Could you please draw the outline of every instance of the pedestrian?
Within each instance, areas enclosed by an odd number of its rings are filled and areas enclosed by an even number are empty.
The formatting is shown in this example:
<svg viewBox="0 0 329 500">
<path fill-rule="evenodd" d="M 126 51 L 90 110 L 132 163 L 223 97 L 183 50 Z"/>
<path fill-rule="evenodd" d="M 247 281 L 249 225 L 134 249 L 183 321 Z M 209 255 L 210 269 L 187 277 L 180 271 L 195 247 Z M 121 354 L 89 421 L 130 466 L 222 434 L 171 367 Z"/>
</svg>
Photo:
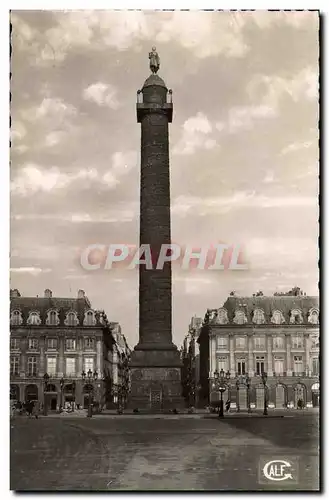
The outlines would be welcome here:
<svg viewBox="0 0 329 500">
<path fill-rule="evenodd" d="M 33 410 L 34 410 L 33 412 L 36 419 L 38 419 L 39 415 L 39 405 L 37 401 L 36 400 Z"/>
<path fill-rule="evenodd" d="M 33 401 L 28 401 L 26 404 L 26 411 L 29 418 L 33 417 L 32 416 L 33 409 L 34 405 Z"/>
<path fill-rule="evenodd" d="M 231 401 L 228 399 L 226 402 L 226 411 L 229 412 L 231 404 Z"/>
</svg>

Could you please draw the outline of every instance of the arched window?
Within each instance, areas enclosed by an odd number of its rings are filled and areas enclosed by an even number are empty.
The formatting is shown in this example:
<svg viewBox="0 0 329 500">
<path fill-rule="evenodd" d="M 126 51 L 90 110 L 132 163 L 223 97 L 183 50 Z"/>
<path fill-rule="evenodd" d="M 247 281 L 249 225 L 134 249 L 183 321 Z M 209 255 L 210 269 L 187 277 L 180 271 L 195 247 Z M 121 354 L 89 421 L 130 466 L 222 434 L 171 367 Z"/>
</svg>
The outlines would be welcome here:
<svg viewBox="0 0 329 500">
<path fill-rule="evenodd" d="M 216 322 L 220 324 L 227 324 L 228 322 L 228 315 L 226 309 L 222 308 L 218 310 L 217 315 Z"/>
<path fill-rule="evenodd" d="M 259 309 L 255 309 L 253 315 L 253 322 L 256 324 L 264 324 L 265 322 L 265 315 L 263 310 Z"/>
<path fill-rule="evenodd" d="M 245 312 L 241 310 L 236 310 L 235 313 L 233 321 L 236 324 L 243 324 L 247 323 L 247 318 Z"/>
<path fill-rule="evenodd" d="M 22 324 L 22 316 L 20 311 L 19 310 L 15 310 L 11 312 L 11 316 L 10 321 L 11 325 L 15 325 L 17 326 Z"/>
<path fill-rule="evenodd" d="M 51 326 L 55 326 L 59 324 L 59 316 L 57 311 L 55 310 L 49 310 L 47 314 L 46 324 Z"/>
<path fill-rule="evenodd" d="M 281 324 L 285 322 L 282 312 L 278 310 L 275 310 L 272 315 L 271 320 L 272 323 L 277 324 Z"/>
<path fill-rule="evenodd" d="M 290 323 L 293 324 L 299 324 L 303 323 L 303 321 L 302 312 L 298 309 L 293 309 L 291 312 L 290 319 Z"/>
<path fill-rule="evenodd" d="M 77 315 L 77 313 L 73 311 L 71 311 L 67 313 L 67 314 L 64 322 L 66 326 L 77 326 L 79 322 Z"/>
<path fill-rule="evenodd" d="M 309 311 L 308 318 L 308 322 L 312 324 L 318 324 L 319 322 L 319 311 L 317 309 L 313 308 Z"/>
<path fill-rule="evenodd" d="M 40 313 L 38 312 L 30 312 L 28 317 L 27 324 L 30 325 L 40 325 L 41 323 Z"/>
<path fill-rule="evenodd" d="M 84 318 L 84 326 L 91 326 L 95 325 L 96 321 L 95 320 L 95 315 L 93 311 L 89 310 L 90 311 L 86 311 Z"/>
</svg>

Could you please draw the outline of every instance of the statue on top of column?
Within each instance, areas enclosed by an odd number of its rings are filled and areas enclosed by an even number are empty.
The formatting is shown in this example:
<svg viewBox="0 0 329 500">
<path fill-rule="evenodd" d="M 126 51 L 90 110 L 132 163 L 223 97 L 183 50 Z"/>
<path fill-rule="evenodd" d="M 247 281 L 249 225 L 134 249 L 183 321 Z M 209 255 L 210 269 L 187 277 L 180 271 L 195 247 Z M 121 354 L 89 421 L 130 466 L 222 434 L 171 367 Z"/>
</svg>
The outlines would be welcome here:
<svg viewBox="0 0 329 500">
<path fill-rule="evenodd" d="M 156 50 L 156 47 L 152 47 L 152 52 L 149 53 L 150 64 L 150 68 L 152 72 L 152 73 L 156 74 L 159 69 L 160 65 L 160 59 L 158 54 Z"/>
</svg>

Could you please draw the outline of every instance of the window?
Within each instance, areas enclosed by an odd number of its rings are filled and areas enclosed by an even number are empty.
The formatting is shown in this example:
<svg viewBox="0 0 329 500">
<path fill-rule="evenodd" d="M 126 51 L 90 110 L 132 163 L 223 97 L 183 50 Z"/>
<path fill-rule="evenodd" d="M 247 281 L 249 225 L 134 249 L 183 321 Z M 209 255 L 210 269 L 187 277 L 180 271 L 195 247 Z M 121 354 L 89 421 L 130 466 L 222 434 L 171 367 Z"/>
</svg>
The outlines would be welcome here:
<svg viewBox="0 0 329 500">
<path fill-rule="evenodd" d="M 245 337 L 236 337 L 236 347 L 240 349 L 244 349 L 246 346 L 246 341 Z"/>
<path fill-rule="evenodd" d="M 34 350 L 38 349 L 38 340 L 34 338 L 30 338 L 29 341 L 28 346 L 29 350 Z"/>
<path fill-rule="evenodd" d="M 255 337 L 254 340 L 254 345 L 255 349 L 260 349 L 264 350 L 265 348 L 265 338 L 263 337 Z"/>
<path fill-rule="evenodd" d="M 64 320 L 65 325 L 70 326 L 75 326 L 78 324 L 78 320 L 77 315 L 75 312 L 72 311 L 67 313 L 65 321 Z"/>
<path fill-rule="evenodd" d="M 237 362 L 237 369 L 238 375 L 245 375 L 246 371 L 245 370 L 246 364 L 245 359 L 239 359 Z"/>
<path fill-rule="evenodd" d="M 86 326 L 93 326 L 95 324 L 95 320 L 93 311 L 88 311 L 85 313 L 84 324 Z"/>
<path fill-rule="evenodd" d="M 75 375 L 75 358 L 66 358 L 66 375 Z"/>
<path fill-rule="evenodd" d="M 265 358 L 263 357 L 256 357 L 256 374 L 259 375 L 260 375 L 265 372 Z"/>
<path fill-rule="evenodd" d="M 217 359 L 217 369 L 219 373 L 222 369 L 226 372 L 228 369 L 228 358 L 226 357 L 220 357 L 218 358 Z"/>
<path fill-rule="evenodd" d="M 292 310 L 290 316 L 290 323 L 293 324 L 299 324 L 303 323 L 303 319 L 302 314 L 300 310 Z"/>
<path fill-rule="evenodd" d="M 319 359 L 318 357 L 314 358 L 316 357 L 312 358 L 312 374 L 314 375 L 318 375 L 319 373 Z"/>
<path fill-rule="evenodd" d="M 303 360 L 302 356 L 294 356 L 294 372 L 297 373 L 302 373 L 303 371 Z"/>
<path fill-rule="evenodd" d="M 84 370 L 86 374 L 90 369 L 93 373 L 94 369 L 94 358 L 84 358 Z"/>
<path fill-rule="evenodd" d="M 253 318 L 253 322 L 256 324 L 261 324 L 265 323 L 265 318 L 263 310 L 257 309 L 254 311 Z"/>
<path fill-rule="evenodd" d="M 284 349 L 284 341 L 283 337 L 275 337 L 273 340 L 273 348 L 276 349 Z"/>
<path fill-rule="evenodd" d="M 53 310 L 48 312 L 46 323 L 48 325 L 54 326 L 58 325 L 59 321 L 58 315 L 57 311 L 56 311 Z"/>
<path fill-rule="evenodd" d="M 275 310 L 272 315 L 271 322 L 275 324 L 281 324 L 285 322 L 283 315 L 281 311 Z"/>
<path fill-rule="evenodd" d="M 40 325 L 41 323 L 41 321 L 40 316 L 38 312 L 30 312 L 27 322 L 27 324 L 32 325 Z"/>
<path fill-rule="evenodd" d="M 217 337 L 217 348 L 220 349 L 227 349 L 228 345 L 228 341 L 227 337 Z"/>
<path fill-rule="evenodd" d="M 35 357 L 28 357 L 28 375 L 31 376 L 36 376 L 37 372 L 37 358 Z"/>
<path fill-rule="evenodd" d="M 297 335 L 293 337 L 292 338 L 292 348 L 303 348 L 303 339 L 302 335 Z"/>
<path fill-rule="evenodd" d="M 15 338 L 11 338 L 10 341 L 10 347 L 12 350 L 19 349 L 19 339 Z"/>
<path fill-rule="evenodd" d="M 245 313 L 243 311 L 239 310 L 237 310 L 234 317 L 233 322 L 237 324 L 242 324 L 247 323 L 247 319 Z"/>
<path fill-rule="evenodd" d="M 284 372 L 284 359 L 282 358 L 275 358 L 274 361 L 274 370 L 275 374 L 280 375 L 282 375 Z"/>
<path fill-rule="evenodd" d="M 94 347 L 94 339 L 90 337 L 86 337 L 88 338 L 85 338 L 85 348 L 88 349 L 93 349 Z"/>
<path fill-rule="evenodd" d="M 13 310 L 11 314 L 11 321 L 10 321 L 12 325 L 20 325 L 22 322 L 21 312 L 17 310 Z"/>
<path fill-rule="evenodd" d="M 55 357 L 47 357 L 47 373 L 50 375 L 56 375 L 57 369 L 57 358 Z"/>
<path fill-rule="evenodd" d="M 47 348 L 50 349 L 57 349 L 57 339 L 55 338 L 48 338 L 47 341 Z"/>
<path fill-rule="evenodd" d="M 13 375 L 18 375 L 19 373 L 19 357 L 15 356 L 12 356 L 10 359 L 10 374 Z"/>
<path fill-rule="evenodd" d="M 75 350 L 76 348 L 76 340 L 74 339 L 66 339 L 66 350 Z"/>
</svg>

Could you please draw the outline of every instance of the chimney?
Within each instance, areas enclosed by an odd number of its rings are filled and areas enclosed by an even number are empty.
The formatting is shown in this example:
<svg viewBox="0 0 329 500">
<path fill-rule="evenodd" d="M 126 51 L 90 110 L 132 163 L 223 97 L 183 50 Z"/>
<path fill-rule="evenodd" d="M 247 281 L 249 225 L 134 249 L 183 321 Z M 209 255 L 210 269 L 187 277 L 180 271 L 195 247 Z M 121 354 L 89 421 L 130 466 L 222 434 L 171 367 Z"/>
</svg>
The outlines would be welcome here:
<svg viewBox="0 0 329 500">
<path fill-rule="evenodd" d="M 21 297 L 20 293 L 18 289 L 10 289 L 10 298 L 14 298 Z"/>
<path fill-rule="evenodd" d="M 78 299 L 83 299 L 85 298 L 85 294 L 84 290 L 81 290 L 81 288 L 78 292 Z"/>
<path fill-rule="evenodd" d="M 44 294 L 44 298 L 52 298 L 52 291 L 49 289 L 45 289 Z"/>
</svg>

